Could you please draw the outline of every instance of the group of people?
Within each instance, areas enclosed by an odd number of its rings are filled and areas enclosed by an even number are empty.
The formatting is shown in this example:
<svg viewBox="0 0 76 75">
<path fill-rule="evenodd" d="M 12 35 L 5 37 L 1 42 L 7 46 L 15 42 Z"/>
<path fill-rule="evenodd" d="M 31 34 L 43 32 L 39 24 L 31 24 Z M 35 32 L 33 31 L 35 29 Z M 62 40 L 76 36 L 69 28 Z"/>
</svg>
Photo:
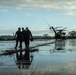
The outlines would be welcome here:
<svg viewBox="0 0 76 75">
<path fill-rule="evenodd" d="M 25 47 L 28 48 L 29 48 L 30 39 L 32 41 L 33 41 L 33 37 L 31 32 L 28 28 L 27 26 L 26 29 L 22 28 L 18 28 L 18 29 L 15 34 L 16 40 L 15 50 L 16 48 L 17 50 L 18 44 L 19 41 L 20 45 L 19 47 L 22 49 L 22 42 L 26 43 L 25 44 Z M 21 31 L 21 29 L 22 29 L 22 30 Z"/>
</svg>

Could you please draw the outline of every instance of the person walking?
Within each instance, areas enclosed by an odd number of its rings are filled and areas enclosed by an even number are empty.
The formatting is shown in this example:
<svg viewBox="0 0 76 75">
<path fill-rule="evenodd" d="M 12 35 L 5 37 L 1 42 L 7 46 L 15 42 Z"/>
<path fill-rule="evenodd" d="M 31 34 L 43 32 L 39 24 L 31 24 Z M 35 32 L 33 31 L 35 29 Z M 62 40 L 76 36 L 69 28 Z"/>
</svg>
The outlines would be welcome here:
<svg viewBox="0 0 76 75">
<path fill-rule="evenodd" d="M 23 38 L 26 48 L 26 49 L 29 48 L 30 40 L 33 41 L 33 37 L 31 32 L 28 28 L 27 26 L 26 29 L 22 32 L 23 36 L 24 40 Z"/>
<path fill-rule="evenodd" d="M 18 43 L 20 43 L 20 46 L 18 47 L 22 48 L 22 35 L 21 28 L 18 28 L 18 29 L 15 34 L 16 40 L 15 50 L 16 48 L 17 50 Z"/>
<path fill-rule="evenodd" d="M 22 43 L 24 41 L 25 31 L 23 27 L 22 28 Z"/>
</svg>

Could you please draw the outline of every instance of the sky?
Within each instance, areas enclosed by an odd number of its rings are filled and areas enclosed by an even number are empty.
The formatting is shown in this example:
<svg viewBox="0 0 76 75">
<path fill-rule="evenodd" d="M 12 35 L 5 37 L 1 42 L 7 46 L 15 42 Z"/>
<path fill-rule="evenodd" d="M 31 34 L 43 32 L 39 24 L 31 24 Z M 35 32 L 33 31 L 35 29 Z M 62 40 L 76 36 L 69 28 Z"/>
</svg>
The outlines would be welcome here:
<svg viewBox="0 0 76 75">
<path fill-rule="evenodd" d="M 23 28 L 30 27 L 28 28 L 32 31 L 33 35 L 42 34 L 42 35 L 46 33 L 52 34 L 50 33 L 52 32 L 48 29 L 50 25 L 51 26 L 57 27 L 61 26 L 64 27 L 62 28 L 67 27 L 67 30 L 76 30 L 76 0 L 0 0 L 0 35 L 4 35 L 7 34 L 7 35 L 15 33 L 17 31 L 18 27 L 22 27 L 20 28 L 25 27 Z"/>
</svg>

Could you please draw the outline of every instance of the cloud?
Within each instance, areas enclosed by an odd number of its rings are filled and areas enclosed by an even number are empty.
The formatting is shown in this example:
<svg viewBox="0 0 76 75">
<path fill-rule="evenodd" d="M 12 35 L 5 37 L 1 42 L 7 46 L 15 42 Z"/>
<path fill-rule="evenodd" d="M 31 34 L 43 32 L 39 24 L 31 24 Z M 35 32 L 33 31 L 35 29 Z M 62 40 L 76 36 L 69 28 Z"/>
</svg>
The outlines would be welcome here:
<svg viewBox="0 0 76 75">
<path fill-rule="evenodd" d="M 68 12 L 69 13 L 64 14 L 67 15 L 74 15 L 72 16 L 76 15 L 75 12 L 69 12 L 72 11 L 76 11 L 76 0 L 0 0 L 0 7 L 13 7 L 17 9 L 17 10 L 22 9 L 30 8 L 33 9 L 37 9 L 37 8 L 41 9 L 54 10 L 64 10 Z M 6 9 L 0 9 L 0 12 L 8 12 L 8 10 Z M 28 13 L 26 13 L 25 16 L 29 17 L 32 16 Z"/>
<path fill-rule="evenodd" d="M 30 17 L 32 15 L 29 13 L 25 13 L 25 16 Z"/>
<path fill-rule="evenodd" d="M 42 8 L 40 9 L 44 8 L 42 9 L 56 10 L 72 10 L 76 11 L 75 7 L 76 9 L 76 0 L 0 0 L 0 6 L 14 7 L 18 9 L 27 8 Z"/>
<path fill-rule="evenodd" d="M 76 16 L 76 11 L 69 11 L 69 12 L 64 15 L 75 16 Z"/>
<path fill-rule="evenodd" d="M 8 12 L 8 10 L 4 9 L 0 9 L 0 12 Z"/>
<path fill-rule="evenodd" d="M 8 6 L 20 8 L 40 8 L 53 9 L 58 9 L 60 6 L 60 5 L 67 4 L 69 5 L 74 4 L 76 3 L 76 0 L 0 0 L 0 6 Z M 58 5 L 58 8 L 57 7 Z"/>
<path fill-rule="evenodd" d="M 38 9 L 36 8 L 42 9 L 55 10 L 64 10 L 68 12 L 69 13 L 67 13 L 64 15 L 76 16 L 76 12 L 72 12 L 75 11 L 76 11 L 76 0 L 3 0 L 2 3 L 0 1 L 0 5 L 4 6 L 5 5 L 8 6 L 15 7 L 17 9 L 29 8 L 33 9 L 32 8 Z M 28 17 L 32 16 L 28 13 L 24 14 Z M 3 4 L 4 4 L 4 5 L 3 5 Z"/>
<path fill-rule="evenodd" d="M 67 6 L 63 6 L 63 9 L 71 11 L 76 11 L 76 5 L 65 5 Z"/>
</svg>

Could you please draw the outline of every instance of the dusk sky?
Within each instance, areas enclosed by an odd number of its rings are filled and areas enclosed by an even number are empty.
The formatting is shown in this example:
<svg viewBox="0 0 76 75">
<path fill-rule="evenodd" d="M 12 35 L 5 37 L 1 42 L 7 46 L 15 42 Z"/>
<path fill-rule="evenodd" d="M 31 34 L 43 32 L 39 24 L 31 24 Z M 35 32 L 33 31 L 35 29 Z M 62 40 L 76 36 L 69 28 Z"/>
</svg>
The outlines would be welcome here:
<svg viewBox="0 0 76 75">
<path fill-rule="evenodd" d="M 35 32 L 34 31 L 43 31 L 45 34 L 44 30 L 50 30 L 46 28 L 48 28 L 48 23 L 51 26 L 57 27 L 58 26 L 68 27 L 67 30 L 74 29 L 76 29 L 76 0 L 0 0 L 0 35 L 5 34 L 12 34 L 16 32 L 14 31 L 16 31 L 18 27 L 25 27 L 23 28 L 29 27 L 29 28 L 33 33 L 34 35 L 35 33 L 38 34 Z M 40 33 L 42 32 L 38 32 Z"/>
</svg>

